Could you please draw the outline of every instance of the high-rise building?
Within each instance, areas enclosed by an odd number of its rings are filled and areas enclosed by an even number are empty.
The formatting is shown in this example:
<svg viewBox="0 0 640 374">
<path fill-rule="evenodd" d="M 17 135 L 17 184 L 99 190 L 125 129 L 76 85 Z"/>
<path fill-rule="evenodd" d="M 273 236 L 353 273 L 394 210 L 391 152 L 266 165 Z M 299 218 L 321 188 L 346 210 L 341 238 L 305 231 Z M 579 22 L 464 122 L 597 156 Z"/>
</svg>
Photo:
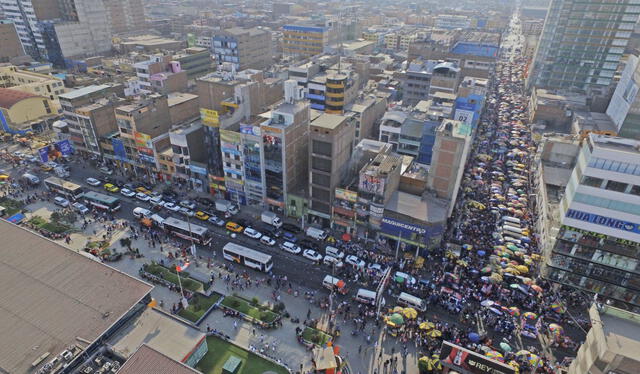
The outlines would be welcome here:
<svg viewBox="0 0 640 374">
<path fill-rule="evenodd" d="M 640 245 L 640 141 L 592 134 L 583 141 L 575 168 L 572 173 L 559 206 L 560 228 L 548 257 L 544 271 L 545 277 L 555 282 L 589 292 L 596 293 L 609 300 L 628 305 L 640 310 L 640 260 L 638 256 Z"/>
<path fill-rule="evenodd" d="M 12 58 L 19 56 L 23 56 L 25 52 L 23 47 L 15 25 L 13 22 L 0 19 L 0 63 L 7 62 Z"/>
<path fill-rule="evenodd" d="M 310 175 L 309 186 L 310 200 L 309 221 L 328 228 L 331 217 L 333 201 L 336 188 L 345 177 L 348 170 L 349 161 L 353 148 L 353 142 L 355 138 L 355 126 L 353 126 L 349 117 L 333 114 L 324 113 L 312 120 L 309 129 L 309 167 Z"/>
<path fill-rule="evenodd" d="M 330 31 L 327 26 L 305 25 L 284 25 L 282 29 L 283 34 L 282 43 L 282 48 L 284 56 L 285 55 L 309 57 L 323 53 L 325 49 L 330 43 Z"/>
<path fill-rule="evenodd" d="M 640 2 L 633 0 L 627 0 L 613 3 L 596 0 L 581 1 L 575 0 L 552 0 L 550 5 L 537 49 L 528 83 L 530 87 L 535 86 L 541 88 L 578 90 L 601 95 L 611 83 L 640 14 Z"/>
<path fill-rule="evenodd" d="M 272 36 L 270 31 L 266 29 L 256 27 L 252 28 L 245 28 L 235 27 L 228 29 L 219 31 L 213 36 L 212 49 L 214 55 L 219 64 L 226 63 L 234 64 L 233 65 L 237 71 L 247 69 L 268 69 L 272 63 Z"/>
<path fill-rule="evenodd" d="M 618 135 L 622 137 L 632 138 L 640 140 L 640 97 L 637 92 L 640 88 L 640 59 L 634 55 L 629 55 L 620 80 L 617 85 L 606 112 L 616 126 Z"/>
<path fill-rule="evenodd" d="M 146 30 L 146 26 L 144 8 L 142 0 L 103 0 L 105 5 L 112 32 L 115 35 L 119 35 Z"/>
</svg>

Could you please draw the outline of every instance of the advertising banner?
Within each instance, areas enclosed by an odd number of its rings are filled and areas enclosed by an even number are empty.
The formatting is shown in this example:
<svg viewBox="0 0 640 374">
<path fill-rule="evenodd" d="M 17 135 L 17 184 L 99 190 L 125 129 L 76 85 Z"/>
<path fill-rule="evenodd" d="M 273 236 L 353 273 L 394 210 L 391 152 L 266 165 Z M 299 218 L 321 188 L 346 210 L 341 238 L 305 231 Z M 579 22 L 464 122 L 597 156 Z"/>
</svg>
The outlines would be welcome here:
<svg viewBox="0 0 640 374">
<path fill-rule="evenodd" d="M 335 198 L 343 200 L 346 200 L 350 202 L 357 202 L 357 192 L 339 188 L 335 188 Z"/>
<path fill-rule="evenodd" d="M 638 234 L 640 234 L 640 225 L 636 223 L 630 222 L 608 217 L 602 216 L 596 214 L 584 212 L 572 209 L 568 209 L 565 217 L 586 222 L 603 226 L 610 228 L 628 232 Z"/>
<path fill-rule="evenodd" d="M 516 370 L 512 367 L 503 363 L 464 348 L 447 341 L 443 341 L 440 355 L 442 365 L 453 370 L 459 371 L 464 374 L 516 374 Z"/>
<path fill-rule="evenodd" d="M 217 111 L 203 108 L 200 108 L 200 117 L 203 124 L 210 127 L 219 127 L 219 116 Z"/>
<path fill-rule="evenodd" d="M 39 157 L 42 162 L 45 163 L 49 161 L 54 161 L 58 158 L 62 156 L 69 156 L 73 154 L 73 147 L 69 140 L 63 140 L 52 144 L 46 145 L 38 150 Z"/>
<path fill-rule="evenodd" d="M 64 156 L 69 156 L 73 154 L 73 147 L 69 140 L 63 140 L 61 141 L 60 141 L 55 144 L 55 148 Z"/>
<path fill-rule="evenodd" d="M 121 139 L 116 138 L 112 138 L 111 141 L 114 151 L 115 158 L 121 161 L 128 161 L 128 160 L 124 145 Z"/>
<path fill-rule="evenodd" d="M 365 174 L 361 174 L 359 182 L 359 190 L 377 195 L 383 195 L 384 191 L 385 180 L 378 177 Z"/>
<path fill-rule="evenodd" d="M 134 131 L 133 135 L 135 140 L 136 148 L 139 153 L 143 153 L 152 156 L 153 154 L 153 145 L 150 136 L 146 134 Z"/>
</svg>

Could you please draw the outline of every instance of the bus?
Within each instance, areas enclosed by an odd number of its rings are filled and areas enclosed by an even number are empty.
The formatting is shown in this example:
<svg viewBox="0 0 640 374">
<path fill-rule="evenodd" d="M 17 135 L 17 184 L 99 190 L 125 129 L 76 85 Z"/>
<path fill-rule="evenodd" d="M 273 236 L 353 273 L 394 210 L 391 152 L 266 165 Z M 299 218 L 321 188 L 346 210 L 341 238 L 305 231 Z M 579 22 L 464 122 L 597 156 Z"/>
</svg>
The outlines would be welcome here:
<svg viewBox="0 0 640 374">
<path fill-rule="evenodd" d="M 69 181 L 67 181 L 58 177 L 52 177 L 54 176 L 44 179 L 44 184 L 46 188 L 50 191 L 54 192 L 65 197 L 70 200 L 74 201 L 80 197 L 83 193 L 83 188 L 79 185 Z"/>
<path fill-rule="evenodd" d="M 187 240 L 193 240 L 197 243 L 203 245 L 208 245 L 212 239 L 207 228 L 180 220 L 173 217 L 168 217 L 162 223 L 166 232 Z"/>
<path fill-rule="evenodd" d="M 272 256 L 263 253 L 237 244 L 229 242 L 223 248 L 223 255 L 224 259 L 238 263 L 263 272 L 270 272 L 273 266 Z"/>
<path fill-rule="evenodd" d="M 92 191 L 84 193 L 83 198 L 86 204 L 90 205 L 98 209 L 104 210 L 112 213 L 120 209 L 121 206 L 119 198 L 107 195 Z"/>
</svg>

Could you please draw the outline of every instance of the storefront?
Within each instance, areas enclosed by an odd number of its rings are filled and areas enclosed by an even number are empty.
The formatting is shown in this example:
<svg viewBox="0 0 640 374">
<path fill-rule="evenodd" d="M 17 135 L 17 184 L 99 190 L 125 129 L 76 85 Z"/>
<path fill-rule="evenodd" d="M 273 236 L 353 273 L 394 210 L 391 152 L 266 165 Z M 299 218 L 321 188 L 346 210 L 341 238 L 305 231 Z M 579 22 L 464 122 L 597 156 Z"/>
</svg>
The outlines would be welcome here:
<svg viewBox="0 0 640 374">
<path fill-rule="evenodd" d="M 517 372 L 515 368 L 504 363 L 492 359 L 486 356 L 464 348 L 447 341 L 444 341 L 441 348 L 440 358 L 443 368 L 442 373 L 453 373 L 454 371 L 461 374 L 516 374 Z"/>
<path fill-rule="evenodd" d="M 429 225 L 427 224 L 418 224 L 388 217 L 383 217 L 381 221 L 381 227 L 377 238 L 378 244 L 390 250 L 394 250 L 397 248 L 402 251 L 416 253 L 423 256 L 425 255 L 425 250 L 436 247 L 440 242 L 444 229 L 443 223 Z"/>
</svg>

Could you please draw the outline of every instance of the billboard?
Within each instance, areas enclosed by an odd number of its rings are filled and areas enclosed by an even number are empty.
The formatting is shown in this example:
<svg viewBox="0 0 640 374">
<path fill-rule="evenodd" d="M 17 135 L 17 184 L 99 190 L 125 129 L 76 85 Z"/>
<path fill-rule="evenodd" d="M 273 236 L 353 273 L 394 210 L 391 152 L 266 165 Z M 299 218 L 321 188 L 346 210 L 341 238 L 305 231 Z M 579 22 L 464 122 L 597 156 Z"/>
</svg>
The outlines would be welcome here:
<svg viewBox="0 0 640 374">
<path fill-rule="evenodd" d="M 139 152 L 145 153 L 149 155 L 153 155 L 153 145 L 150 136 L 146 134 L 139 132 L 134 131 L 133 135 L 135 140 L 136 147 Z"/>
<path fill-rule="evenodd" d="M 128 158 L 125 149 L 124 144 L 121 139 L 117 138 L 112 138 L 111 141 L 113 147 L 115 158 L 121 161 L 123 161 L 128 162 Z"/>
<path fill-rule="evenodd" d="M 365 174 L 361 174 L 359 182 L 359 190 L 377 195 L 384 195 L 385 180 L 376 176 L 373 176 Z"/>
<path fill-rule="evenodd" d="M 636 234 L 640 234 L 640 224 L 635 223 L 633 222 L 625 221 L 592 213 L 584 212 L 572 209 L 568 209 L 564 217 L 603 226 Z"/>
<path fill-rule="evenodd" d="M 440 354 L 442 366 L 465 373 L 476 374 L 516 374 L 516 369 L 510 366 L 459 346 L 445 340 L 442 345 Z"/>
<path fill-rule="evenodd" d="M 357 202 L 357 192 L 339 188 L 335 188 L 335 198 L 348 201 L 351 202 Z"/>
<path fill-rule="evenodd" d="M 394 236 L 401 236 L 406 239 L 413 238 L 415 234 L 420 237 L 424 237 L 427 233 L 427 228 L 420 226 L 400 221 L 386 217 L 383 217 L 381 221 L 381 230 L 384 232 Z"/>
<path fill-rule="evenodd" d="M 53 161 L 62 156 L 69 156 L 73 154 L 73 148 L 69 140 L 63 140 L 52 144 L 47 145 L 39 149 L 38 152 L 41 162 L 45 163 L 49 161 Z"/>
<path fill-rule="evenodd" d="M 219 127 L 219 116 L 217 111 L 203 108 L 200 108 L 200 117 L 203 124 L 207 126 L 214 127 Z"/>
</svg>

